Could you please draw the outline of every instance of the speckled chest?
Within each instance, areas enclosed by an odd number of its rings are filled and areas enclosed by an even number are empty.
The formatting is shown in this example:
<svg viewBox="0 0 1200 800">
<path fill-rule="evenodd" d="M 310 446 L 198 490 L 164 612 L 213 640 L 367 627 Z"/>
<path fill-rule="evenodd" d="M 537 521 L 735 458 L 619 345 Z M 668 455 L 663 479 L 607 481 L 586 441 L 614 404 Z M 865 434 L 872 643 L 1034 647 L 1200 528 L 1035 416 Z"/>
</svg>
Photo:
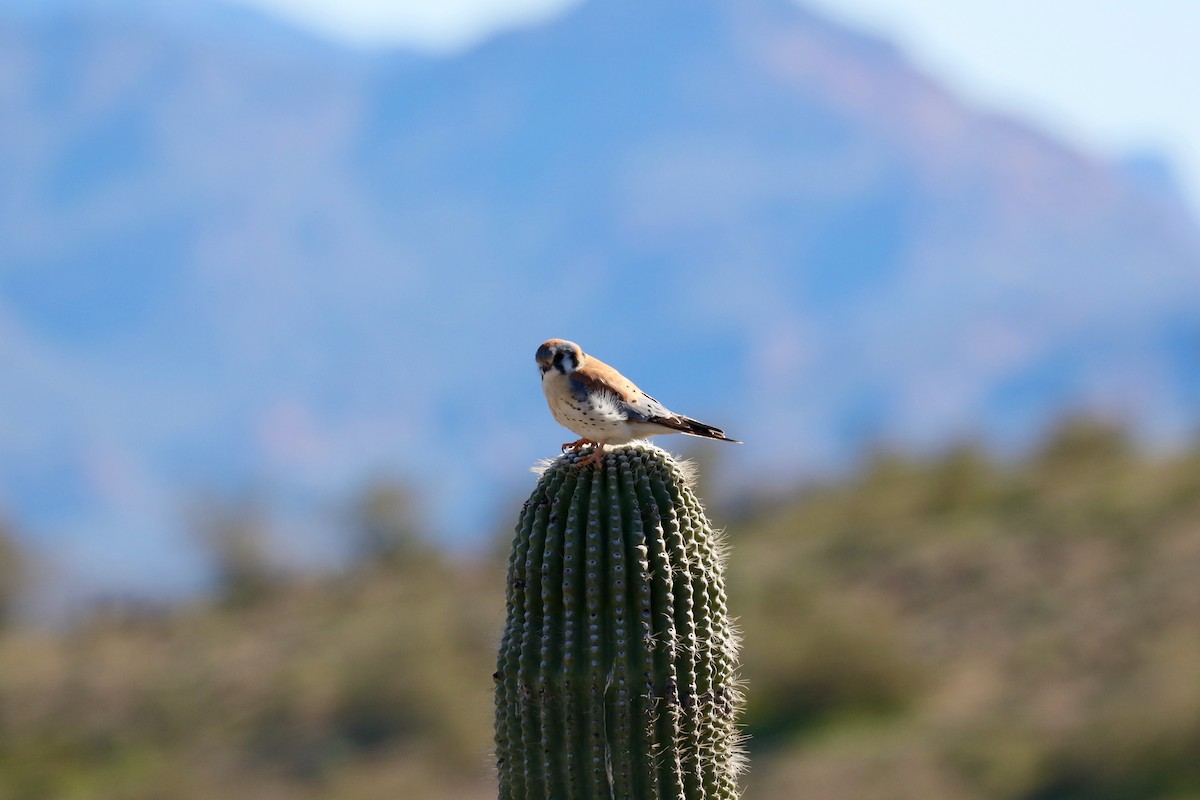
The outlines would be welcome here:
<svg viewBox="0 0 1200 800">
<path fill-rule="evenodd" d="M 615 398 L 606 393 L 593 393 L 585 391 L 578 383 L 574 384 L 568 376 L 552 370 L 543 377 L 542 385 L 550 410 L 559 424 L 583 437 L 597 440 L 601 439 L 624 438 L 631 435 L 626 414 L 622 412 Z"/>
</svg>

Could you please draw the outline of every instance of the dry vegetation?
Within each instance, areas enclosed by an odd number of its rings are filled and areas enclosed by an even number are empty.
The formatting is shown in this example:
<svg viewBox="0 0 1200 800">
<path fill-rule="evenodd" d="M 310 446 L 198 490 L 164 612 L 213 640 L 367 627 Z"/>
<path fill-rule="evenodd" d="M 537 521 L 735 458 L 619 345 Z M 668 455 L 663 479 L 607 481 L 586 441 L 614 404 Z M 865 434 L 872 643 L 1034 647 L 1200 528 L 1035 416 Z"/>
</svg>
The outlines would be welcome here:
<svg viewBox="0 0 1200 800">
<path fill-rule="evenodd" d="M 1135 452 L 1112 430 L 1076 423 L 1023 463 L 1003 467 L 968 447 L 922 462 L 881 454 L 860 475 L 766 504 L 729 524 L 731 605 L 744 627 L 752 758 L 747 800 L 1034 800 L 1200 799 L 1200 454 L 1151 458 Z M 454 562 L 426 544 L 402 520 L 396 494 L 369 493 L 364 503 L 362 563 L 347 573 L 319 579 L 281 579 L 246 564 L 227 566 L 221 595 L 182 609 L 100 611 L 63 633 L 13 627 L 0 638 L 0 800 L 182 800 L 228 797 L 364 800 L 479 800 L 495 796 L 489 770 L 492 662 L 502 611 L 502 564 Z M 0 577 L 13 556 L 0 548 Z"/>
<path fill-rule="evenodd" d="M 743 611 L 752 713 L 748 721 L 763 741 L 752 780 L 758 797 L 873 800 L 886 798 L 1056 800 L 1200 797 L 1200 472 L 1197 456 L 1156 459 L 1136 455 L 1117 432 L 1076 423 L 1065 428 L 1034 458 L 1005 470 L 967 447 L 925 464 L 882 456 L 853 482 L 811 490 L 788 506 L 747 524 L 732 567 L 736 607 Z"/>
</svg>

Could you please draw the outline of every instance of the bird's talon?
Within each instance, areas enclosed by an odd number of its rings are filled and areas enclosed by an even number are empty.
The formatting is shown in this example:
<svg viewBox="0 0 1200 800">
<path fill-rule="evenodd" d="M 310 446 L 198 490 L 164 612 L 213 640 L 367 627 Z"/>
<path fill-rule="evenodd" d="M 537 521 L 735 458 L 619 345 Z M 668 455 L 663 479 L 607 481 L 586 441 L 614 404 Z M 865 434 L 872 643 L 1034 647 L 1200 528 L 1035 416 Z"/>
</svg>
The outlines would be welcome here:
<svg viewBox="0 0 1200 800">
<path fill-rule="evenodd" d="M 596 443 L 595 449 L 586 456 L 581 459 L 576 461 L 574 465 L 577 467 L 585 467 L 595 465 L 603 469 L 604 445 Z"/>
</svg>

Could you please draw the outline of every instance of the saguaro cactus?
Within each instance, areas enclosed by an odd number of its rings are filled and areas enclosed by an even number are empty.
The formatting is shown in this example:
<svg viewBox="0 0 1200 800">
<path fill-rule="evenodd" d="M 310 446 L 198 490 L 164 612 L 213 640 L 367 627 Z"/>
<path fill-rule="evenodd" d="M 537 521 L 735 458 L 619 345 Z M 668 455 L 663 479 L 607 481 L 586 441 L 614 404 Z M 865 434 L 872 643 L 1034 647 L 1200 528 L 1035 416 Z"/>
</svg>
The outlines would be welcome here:
<svg viewBox="0 0 1200 800">
<path fill-rule="evenodd" d="M 740 703 L 735 673 L 738 642 L 727 613 L 720 545 L 682 469 L 665 451 L 637 442 L 607 453 L 600 469 L 573 466 L 579 456 L 565 455 L 550 464 L 521 512 L 507 573 L 507 620 L 496 671 L 496 752 L 501 800 L 734 800 L 742 759 L 735 717 Z"/>
</svg>

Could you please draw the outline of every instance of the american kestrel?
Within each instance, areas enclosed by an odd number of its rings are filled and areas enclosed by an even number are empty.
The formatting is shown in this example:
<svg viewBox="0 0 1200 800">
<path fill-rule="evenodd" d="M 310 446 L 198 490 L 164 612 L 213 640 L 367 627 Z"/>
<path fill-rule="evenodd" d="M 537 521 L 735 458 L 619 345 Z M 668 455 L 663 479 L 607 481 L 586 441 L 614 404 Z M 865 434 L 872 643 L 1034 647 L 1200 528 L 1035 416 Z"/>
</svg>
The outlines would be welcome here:
<svg viewBox="0 0 1200 800">
<path fill-rule="evenodd" d="M 577 451 L 587 445 L 595 445 L 594 452 L 578 462 L 580 466 L 600 463 L 607 444 L 620 444 L 661 434 L 680 433 L 738 443 L 718 428 L 672 412 L 609 365 L 587 354 L 575 343 L 560 339 L 549 339 L 538 348 L 535 359 L 542 373 L 542 387 L 551 411 L 557 422 L 582 438 L 563 445 L 563 450 L 571 449 Z"/>
</svg>

